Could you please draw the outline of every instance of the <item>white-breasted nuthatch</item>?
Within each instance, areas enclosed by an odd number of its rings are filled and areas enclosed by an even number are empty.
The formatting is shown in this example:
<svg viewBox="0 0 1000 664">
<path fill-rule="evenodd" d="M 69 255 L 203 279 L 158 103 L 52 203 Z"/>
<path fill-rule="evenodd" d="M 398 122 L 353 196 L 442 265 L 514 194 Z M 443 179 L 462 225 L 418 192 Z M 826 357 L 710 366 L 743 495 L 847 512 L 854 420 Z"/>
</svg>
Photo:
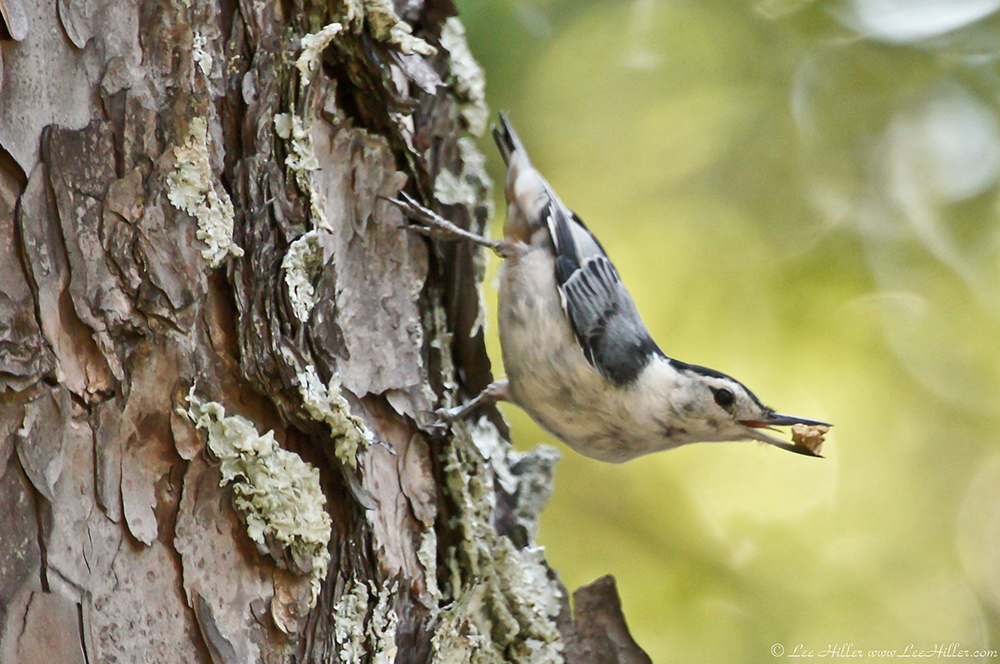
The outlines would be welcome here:
<svg viewBox="0 0 1000 664">
<path fill-rule="evenodd" d="M 466 238 L 494 250 L 504 259 L 499 270 L 499 333 L 507 379 L 493 383 L 474 400 L 446 414 L 460 418 L 485 401 L 507 400 L 521 407 L 538 423 L 579 453 L 602 461 L 619 462 L 689 443 L 754 439 L 797 453 L 818 456 L 815 447 L 788 443 L 761 430 L 776 426 L 828 427 L 824 422 L 775 413 L 738 381 L 718 371 L 670 358 L 654 343 L 618 273 L 601 246 L 576 214 L 566 207 L 532 163 L 503 113 L 492 132 L 507 167 L 506 187 L 507 213 L 503 240 L 490 240 L 459 228 L 405 196 L 397 202 L 420 226 L 411 227 L 428 235 L 446 239 Z"/>
</svg>

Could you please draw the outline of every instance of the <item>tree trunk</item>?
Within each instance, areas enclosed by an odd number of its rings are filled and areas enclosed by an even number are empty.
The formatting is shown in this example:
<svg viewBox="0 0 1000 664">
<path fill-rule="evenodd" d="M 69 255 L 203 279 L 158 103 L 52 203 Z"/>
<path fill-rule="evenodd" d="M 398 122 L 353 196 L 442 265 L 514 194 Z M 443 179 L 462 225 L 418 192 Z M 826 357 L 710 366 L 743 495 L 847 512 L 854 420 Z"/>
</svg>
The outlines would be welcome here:
<svg viewBox="0 0 1000 664">
<path fill-rule="evenodd" d="M 536 519 L 550 492 L 556 454 L 545 447 L 523 455 L 510 449 L 499 412 L 441 433 L 427 413 L 467 398 L 490 382 L 478 292 L 483 263 L 471 246 L 435 244 L 404 230 L 400 209 L 384 199 L 405 189 L 464 227 L 482 231 L 490 212 L 489 181 L 469 133 L 481 134 L 487 121 L 482 74 L 468 50 L 451 0 L 219 2 L 0 0 L 4 22 L 0 100 L 0 252 L 0 500 L 6 520 L 0 536 L 0 662 L 20 662 L 634 662 L 649 661 L 628 636 L 610 580 L 577 592 L 577 622 L 569 616 L 567 594 L 533 542 Z"/>
</svg>

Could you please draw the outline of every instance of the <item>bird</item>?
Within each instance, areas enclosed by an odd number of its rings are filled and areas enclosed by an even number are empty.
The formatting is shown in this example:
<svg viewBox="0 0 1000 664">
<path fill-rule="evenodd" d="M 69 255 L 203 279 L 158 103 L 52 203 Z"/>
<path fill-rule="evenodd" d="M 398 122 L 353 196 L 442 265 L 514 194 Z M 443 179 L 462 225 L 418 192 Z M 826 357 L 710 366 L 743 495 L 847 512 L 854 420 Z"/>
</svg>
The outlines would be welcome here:
<svg viewBox="0 0 1000 664">
<path fill-rule="evenodd" d="M 498 329 L 506 379 L 495 381 L 468 403 L 438 413 L 448 422 L 464 418 L 481 405 L 503 400 L 519 406 L 538 424 L 581 455 L 613 464 L 695 442 L 755 440 L 808 456 L 820 456 L 817 444 L 790 443 L 766 432 L 774 427 L 799 425 L 814 442 L 832 425 L 822 421 L 776 413 L 739 381 L 719 371 L 669 357 L 657 346 L 607 253 L 579 216 L 567 207 L 535 167 L 506 115 L 501 112 L 491 131 L 507 169 L 505 187 L 507 209 L 503 239 L 490 239 L 463 229 L 425 207 L 406 192 L 391 200 L 409 217 L 414 231 L 442 240 L 468 240 L 495 251 L 502 259 L 499 270 Z"/>
</svg>

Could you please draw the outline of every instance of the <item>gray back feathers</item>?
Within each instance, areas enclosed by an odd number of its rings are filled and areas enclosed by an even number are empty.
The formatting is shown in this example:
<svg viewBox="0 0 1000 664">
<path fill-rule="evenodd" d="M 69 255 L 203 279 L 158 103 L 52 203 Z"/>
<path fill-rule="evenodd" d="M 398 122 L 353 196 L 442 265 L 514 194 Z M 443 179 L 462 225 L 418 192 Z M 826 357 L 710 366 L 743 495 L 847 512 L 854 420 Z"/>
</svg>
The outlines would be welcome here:
<svg viewBox="0 0 1000 664">
<path fill-rule="evenodd" d="M 577 339 L 591 365 L 607 378 L 619 385 L 631 384 L 639 375 L 657 349 L 639 314 L 632 298 L 622 283 L 616 270 L 600 245 L 575 214 L 570 213 L 557 198 L 549 208 L 548 223 L 555 245 L 557 282 L 564 297 L 564 306 Z"/>
</svg>

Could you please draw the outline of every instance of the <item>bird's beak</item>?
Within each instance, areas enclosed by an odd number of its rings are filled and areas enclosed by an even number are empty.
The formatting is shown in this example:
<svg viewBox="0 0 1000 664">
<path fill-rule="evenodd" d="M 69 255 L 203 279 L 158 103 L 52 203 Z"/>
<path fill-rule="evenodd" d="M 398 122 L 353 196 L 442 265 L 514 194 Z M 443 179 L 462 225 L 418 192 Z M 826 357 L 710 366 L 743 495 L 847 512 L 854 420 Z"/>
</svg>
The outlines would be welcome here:
<svg viewBox="0 0 1000 664">
<path fill-rule="evenodd" d="M 745 427 L 749 438 L 764 442 L 788 451 L 808 456 L 821 457 L 818 451 L 807 445 L 801 445 L 788 442 L 775 437 L 761 430 L 777 426 L 792 426 L 798 424 L 809 426 L 831 427 L 833 425 L 821 421 L 775 413 L 771 413 L 766 418 L 759 420 L 740 420 L 740 424 Z"/>
</svg>

